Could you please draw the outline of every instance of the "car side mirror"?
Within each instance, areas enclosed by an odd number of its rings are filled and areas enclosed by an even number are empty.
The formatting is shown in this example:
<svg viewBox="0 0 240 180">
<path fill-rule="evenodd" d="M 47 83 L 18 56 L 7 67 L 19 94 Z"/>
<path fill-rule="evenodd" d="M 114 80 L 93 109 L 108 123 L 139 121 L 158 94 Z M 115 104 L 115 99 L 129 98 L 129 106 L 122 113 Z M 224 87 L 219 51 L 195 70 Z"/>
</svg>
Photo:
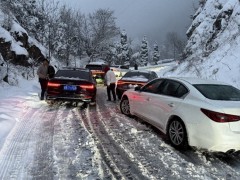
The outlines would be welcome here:
<svg viewBox="0 0 240 180">
<path fill-rule="evenodd" d="M 133 89 L 136 91 L 140 91 L 141 90 L 141 86 L 137 86 Z"/>
</svg>

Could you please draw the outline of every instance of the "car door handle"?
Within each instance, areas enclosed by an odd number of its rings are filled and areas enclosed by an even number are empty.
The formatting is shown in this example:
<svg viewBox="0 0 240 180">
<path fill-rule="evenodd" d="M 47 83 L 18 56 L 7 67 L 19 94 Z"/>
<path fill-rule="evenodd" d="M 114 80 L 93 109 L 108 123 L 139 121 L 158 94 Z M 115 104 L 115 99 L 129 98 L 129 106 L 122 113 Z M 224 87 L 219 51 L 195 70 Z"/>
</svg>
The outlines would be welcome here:
<svg viewBox="0 0 240 180">
<path fill-rule="evenodd" d="M 146 98 L 147 101 L 151 101 L 150 100 L 149 96 L 148 98 Z"/>
<path fill-rule="evenodd" d="M 169 103 L 168 106 L 170 107 L 174 107 L 174 103 Z"/>
</svg>

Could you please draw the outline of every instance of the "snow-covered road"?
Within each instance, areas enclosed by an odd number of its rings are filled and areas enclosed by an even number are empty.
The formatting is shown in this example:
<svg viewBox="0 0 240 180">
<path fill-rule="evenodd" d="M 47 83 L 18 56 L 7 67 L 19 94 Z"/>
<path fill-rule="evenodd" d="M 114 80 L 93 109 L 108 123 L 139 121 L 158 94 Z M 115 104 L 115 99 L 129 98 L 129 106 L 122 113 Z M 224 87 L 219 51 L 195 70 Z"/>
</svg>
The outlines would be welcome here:
<svg viewBox="0 0 240 180">
<path fill-rule="evenodd" d="M 13 129 L 9 133 L 4 142 L 0 148 L 0 179 L 6 180 L 11 179 L 84 179 L 90 180 L 95 179 L 205 179 L 239 179 L 240 175 L 240 154 L 229 155 L 217 154 L 191 150 L 180 152 L 171 147 L 160 132 L 152 127 L 143 123 L 137 119 L 127 117 L 120 113 L 119 106 L 119 102 L 115 103 L 106 101 L 106 94 L 105 87 L 98 87 L 97 102 L 96 107 L 89 107 L 85 109 L 70 106 L 66 104 L 56 104 L 50 107 L 44 102 L 39 101 L 36 94 L 29 95 L 29 98 L 10 98 L 6 99 L 0 103 L 1 107 L 13 106 L 16 111 L 18 117 Z"/>
</svg>

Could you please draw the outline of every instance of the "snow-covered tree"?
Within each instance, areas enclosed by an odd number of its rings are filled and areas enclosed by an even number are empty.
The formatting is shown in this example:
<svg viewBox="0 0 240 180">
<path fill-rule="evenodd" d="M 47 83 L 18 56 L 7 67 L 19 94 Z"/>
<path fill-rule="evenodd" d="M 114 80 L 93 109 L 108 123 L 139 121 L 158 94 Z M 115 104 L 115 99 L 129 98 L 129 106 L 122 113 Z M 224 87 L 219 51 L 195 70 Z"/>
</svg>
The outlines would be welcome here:
<svg viewBox="0 0 240 180">
<path fill-rule="evenodd" d="M 67 6 L 63 6 L 60 10 L 60 23 L 58 29 L 58 37 L 60 42 L 59 42 L 56 50 L 58 51 L 58 57 L 65 61 L 67 67 L 70 63 L 70 55 L 76 55 L 76 49 L 77 37 L 76 39 L 77 33 L 76 35 L 77 31 L 76 22 L 74 16 L 71 9 L 66 7 Z"/>
<path fill-rule="evenodd" d="M 180 37 L 176 32 L 169 32 L 168 34 L 167 32 L 165 44 L 167 48 L 169 53 L 172 56 L 169 58 L 177 59 L 181 58 L 180 57 L 183 53 L 185 45 L 185 41 L 181 38 Z"/>
<path fill-rule="evenodd" d="M 122 64 L 129 64 L 129 59 L 130 61 L 129 54 L 129 49 L 127 41 L 127 34 L 125 30 L 124 29 L 121 33 L 121 50 L 122 48 L 121 56 L 121 60 Z"/>
<path fill-rule="evenodd" d="M 29 35 L 34 36 L 35 36 L 38 30 L 37 26 L 38 24 L 39 19 L 38 19 L 41 15 L 38 8 L 37 3 L 35 0 L 1 0 L 1 4 L 3 4 L 7 10 L 12 12 L 17 20 L 21 25 L 28 33 Z"/>
<path fill-rule="evenodd" d="M 91 53 L 106 55 L 101 52 L 106 52 L 106 48 L 107 50 L 110 43 L 111 45 L 114 37 L 119 34 L 119 30 L 115 23 L 116 17 L 114 17 L 114 11 L 112 11 L 108 9 L 98 9 L 93 13 L 89 14 L 88 18 L 89 20 L 89 27 L 91 34 L 89 37 L 90 39 L 90 47 L 93 52 Z"/>
<path fill-rule="evenodd" d="M 120 35 L 121 41 L 120 39 L 120 43 L 117 43 L 116 46 L 117 52 L 118 62 L 115 63 L 117 64 L 129 64 L 130 57 L 129 52 L 129 46 L 127 42 L 127 34 L 125 30 L 123 30 Z"/>
<path fill-rule="evenodd" d="M 70 8 L 66 8 L 66 6 L 60 6 L 57 0 L 14 0 L 0 0 L 0 7 L 4 15 L 2 18 L 2 27 L 10 32 L 12 23 L 14 21 L 20 24 L 26 31 L 28 35 L 23 41 L 29 43 L 27 40 L 28 36 L 38 41 L 45 47 L 49 49 L 47 54 L 45 50 L 44 56 L 50 59 L 53 56 L 58 57 L 59 60 L 65 60 L 67 65 L 73 56 L 80 56 L 84 54 L 84 52 L 91 57 L 101 57 L 105 59 L 111 57 L 117 57 L 111 53 L 110 45 L 113 44 L 114 38 L 119 34 L 119 30 L 115 22 L 116 19 L 113 14 L 114 12 L 107 9 L 100 9 L 86 16 L 78 12 L 74 11 Z M 37 54 L 35 59 L 39 59 L 41 57 Z M 29 44 L 25 45 L 28 49 Z"/>
<path fill-rule="evenodd" d="M 159 48 L 157 42 L 155 42 L 153 46 L 154 46 L 153 49 L 153 58 L 152 58 L 154 63 L 157 64 L 158 61 L 160 56 Z"/>
<path fill-rule="evenodd" d="M 148 44 L 146 36 L 144 36 L 142 42 L 141 46 L 140 57 L 141 57 L 140 62 L 137 62 L 141 65 L 145 65 L 145 67 L 148 63 L 149 58 L 148 57 Z"/>
</svg>

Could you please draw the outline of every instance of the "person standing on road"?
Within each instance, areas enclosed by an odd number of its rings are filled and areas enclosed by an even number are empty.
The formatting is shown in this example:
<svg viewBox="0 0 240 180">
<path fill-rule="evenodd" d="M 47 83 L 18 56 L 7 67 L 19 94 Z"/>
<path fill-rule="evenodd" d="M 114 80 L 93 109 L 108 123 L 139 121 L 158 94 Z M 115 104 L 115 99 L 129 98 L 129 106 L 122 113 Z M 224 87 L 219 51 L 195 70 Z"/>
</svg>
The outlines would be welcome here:
<svg viewBox="0 0 240 180">
<path fill-rule="evenodd" d="M 55 75 L 55 71 L 54 67 L 50 64 L 49 63 L 48 70 L 48 75 L 49 79 L 53 78 Z"/>
<path fill-rule="evenodd" d="M 138 70 L 138 65 L 139 64 L 135 63 L 134 68 L 136 70 Z"/>
<path fill-rule="evenodd" d="M 116 78 L 115 73 L 111 70 L 110 69 L 108 66 L 105 70 L 106 72 L 105 78 L 105 82 L 107 86 L 107 94 L 108 98 L 107 101 L 111 101 L 111 94 L 109 93 L 112 93 L 113 99 L 115 102 L 116 100 L 116 95 L 115 91 L 116 83 Z"/>
<path fill-rule="evenodd" d="M 44 59 L 42 64 L 40 65 L 38 69 L 37 74 L 39 78 L 39 82 L 41 87 L 41 93 L 40 100 L 44 100 L 44 95 L 46 91 L 49 77 L 48 74 L 49 61 L 46 59 Z"/>
</svg>

